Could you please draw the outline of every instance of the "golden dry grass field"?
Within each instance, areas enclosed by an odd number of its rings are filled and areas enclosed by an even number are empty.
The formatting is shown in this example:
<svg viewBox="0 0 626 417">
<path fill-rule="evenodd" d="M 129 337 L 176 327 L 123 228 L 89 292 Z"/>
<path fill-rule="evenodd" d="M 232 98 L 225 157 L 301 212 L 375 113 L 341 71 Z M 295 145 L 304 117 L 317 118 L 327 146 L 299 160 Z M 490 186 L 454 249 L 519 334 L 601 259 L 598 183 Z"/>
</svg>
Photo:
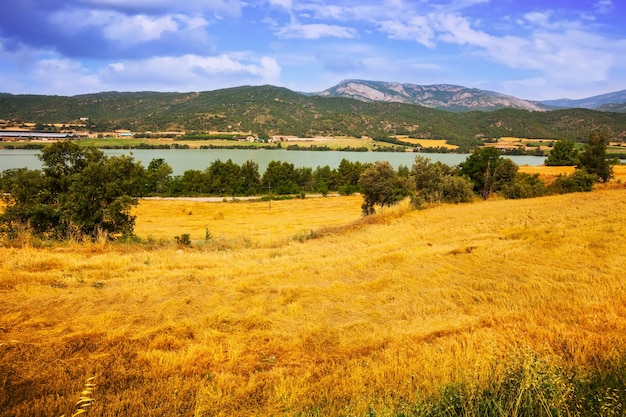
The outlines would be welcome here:
<svg viewBox="0 0 626 417">
<path fill-rule="evenodd" d="M 482 388 L 494 381 L 509 383 L 507 364 L 522 361 L 525 370 L 538 361 L 547 368 L 581 373 L 609 368 L 626 357 L 626 189 L 619 184 L 596 191 L 524 200 L 494 200 L 411 211 L 404 204 L 361 219 L 359 197 L 336 197 L 283 201 L 263 202 L 207 203 L 188 201 L 142 201 L 137 209 L 137 234 L 146 241 L 142 244 L 95 242 L 42 245 L 33 239 L 16 248 L 7 241 L 0 248 L 0 416 L 71 416 L 86 379 L 96 376 L 89 416 L 376 416 L 421 415 L 416 405 L 442 394 L 441 388 L 463 382 Z M 189 232 L 193 245 L 179 247 L 172 238 Z M 541 390 L 530 381 L 526 387 L 536 395 Z M 503 410 L 501 415 L 524 415 Z M 204 241 L 207 226 L 212 239 Z"/>
<path fill-rule="evenodd" d="M 153 138 L 149 139 L 141 138 L 134 138 L 130 139 L 126 138 L 103 138 L 99 139 L 94 138 L 90 139 L 83 139 L 79 142 L 84 146 L 94 146 L 98 147 L 117 146 L 127 147 L 131 146 L 135 147 L 141 144 L 147 144 L 157 146 L 171 146 L 176 145 L 183 146 L 187 146 L 192 149 L 198 149 L 202 147 L 216 146 L 217 147 L 252 147 L 263 148 L 269 146 L 276 146 L 276 143 L 267 144 L 259 142 L 236 141 L 221 139 L 193 140 L 185 140 L 169 138 Z M 334 136 L 326 140 L 296 141 L 290 141 L 286 140 L 280 143 L 283 148 L 292 145 L 297 145 L 301 147 L 308 147 L 315 146 L 317 147 L 326 146 L 332 149 L 338 149 L 350 147 L 355 148 L 365 147 L 369 149 L 385 147 L 391 147 L 396 146 L 386 142 L 376 141 L 367 137 L 355 138 L 357 137 Z M 444 141 L 439 141 L 445 146 Z"/>
<path fill-rule="evenodd" d="M 457 149 L 459 146 L 449 144 L 444 140 L 430 139 L 410 138 L 407 136 L 396 136 L 396 138 L 404 142 L 415 144 L 419 145 L 426 148 L 430 147 L 434 148 L 441 147 L 449 149 Z"/>
</svg>

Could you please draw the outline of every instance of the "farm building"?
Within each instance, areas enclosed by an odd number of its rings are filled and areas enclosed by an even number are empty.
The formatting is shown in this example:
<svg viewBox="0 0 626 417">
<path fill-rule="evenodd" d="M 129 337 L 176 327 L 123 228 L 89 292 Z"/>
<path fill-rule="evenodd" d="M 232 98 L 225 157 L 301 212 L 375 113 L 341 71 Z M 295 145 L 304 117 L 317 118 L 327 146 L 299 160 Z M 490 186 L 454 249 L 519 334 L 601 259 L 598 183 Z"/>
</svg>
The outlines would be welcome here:
<svg viewBox="0 0 626 417">
<path fill-rule="evenodd" d="M 23 131 L 15 130 L 11 131 L 7 130 L 8 131 L 0 131 L 0 141 L 34 140 L 32 139 L 40 140 L 52 139 L 53 140 L 64 139 L 73 137 L 73 133 L 63 133 L 43 132 Z"/>
</svg>

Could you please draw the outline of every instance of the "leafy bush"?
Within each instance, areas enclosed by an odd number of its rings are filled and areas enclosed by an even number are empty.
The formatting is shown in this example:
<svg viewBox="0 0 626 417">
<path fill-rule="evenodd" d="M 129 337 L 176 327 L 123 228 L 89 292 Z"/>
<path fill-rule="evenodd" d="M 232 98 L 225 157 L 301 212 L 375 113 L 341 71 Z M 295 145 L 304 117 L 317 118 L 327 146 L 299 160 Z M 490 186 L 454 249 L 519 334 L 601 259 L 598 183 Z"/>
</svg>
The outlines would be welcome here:
<svg viewBox="0 0 626 417">
<path fill-rule="evenodd" d="M 190 234 L 184 233 L 179 236 L 175 236 L 175 241 L 176 239 L 177 244 L 184 246 L 191 246 L 191 243 Z"/>
<path fill-rule="evenodd" d="M 442 187 L 442 201 L 450 203 L 457 203 L 470 202 L 474 198 L 473 187 L 471 182 L 467 178 L 458 176 L 447 176 L 443 178 Z"/>
<path fill-rule="evenodd" d="M 473 197 L 473 185 L 467 178 L 458 176 L 458 170 L 440 162 L 433 163 L 427 157 L 417 156 L 411 170 L 411 177 L 414 182 L 416 191 L 411 200 L 414 207 L 418 208 L 425 204 L 429 204 L 443 202 L 457 203 L 470 201 Z"/>
<path fill-rule="evenodd" d="M 584 169 L 580 169 L 569 175 L 565 176 L 562 175 L 558 177 L 550 187 L 553 192 L 560 194 L 578 192 L 587 192 L 592 190 L 597 178 L 595 175 L 589 173 Z"/>
<path fill-rule="evenodd" d="M 508 199 L 518 199 L 539 197 L 547 194 L 547 190 L 543 181 L 540 180 L 538 174 L 534 174 L 518 173 L 515 179 L 515 181 L 504 185 L 501 191 L 503 196 Z"/>
</svg>

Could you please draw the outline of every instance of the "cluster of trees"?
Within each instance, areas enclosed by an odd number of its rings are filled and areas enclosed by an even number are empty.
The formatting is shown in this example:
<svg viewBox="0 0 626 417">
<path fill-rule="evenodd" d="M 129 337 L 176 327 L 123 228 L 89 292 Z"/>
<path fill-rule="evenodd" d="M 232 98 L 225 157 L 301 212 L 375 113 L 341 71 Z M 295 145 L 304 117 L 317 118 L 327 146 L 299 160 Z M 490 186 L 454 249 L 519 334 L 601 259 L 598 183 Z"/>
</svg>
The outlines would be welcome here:
<svg viewBox="0 0 626 417">
<path fill-rule="evenodd" d="M 470 201 L 477 195 L 487 200 L 493 193 L 499 193 L 506 198 L 530 198 L 548 194 L 590 190 L 596 181 L 608 181 L 612 175 L 612 168 L 606 157 L 606 136 L 592 134 L 582 153 L 576 155 L 577 170 L 571 175 L 561 177 L 548 187 L 538 176 L 518 173 L 518 166 L 509 159 L 502 157 L 495 147 L 486 147 L 475 151 L 456 168 L 418 156 L 411 168 L 404 166 L 394 169 L 388 162 L 364 163 L 342 160 L 338 167 L 297 168 L 292 163 L 272 161 L 261 176 L 258 164 L 252 161 L 239 165 L 231 161 L 215 161 L 204 170 L 187 170 L 180 176 L 172 176 L 172 168 L 162 159 L 153 159 L 146 168 L 128 156 L 108 157 L 97 148 L 83 148 L 70 141 L 58 142 L 45 147 L 39 155 L 43 166 L 42 170 L 17 169 L 5 171 L 0 179 L 0 191 L 6 206 L 0 217 L 0 225 L 6 234 L 14 234 L 25 228 L 36 234 L 56 239 L 105 236 L 132 235 L 135 218 L 129 213 L 140 197 L 152 195 L 171 196 L 215 195 L 225 196 L 289 195 L 313 192 L 325 194 L 332 191 L 343 194 L 362 193 L 364 201 L 362 207 L 364 215 L 374 214 L 376 206 L 390 206 L 409 196 L 415 208 L 443 202 L 458 203 Z M 550 161 L 562 160 L 570 153 L 557 144 L 551 152 Z M 565 141 L 563 148 L 570 145 Z"/>
<path fill-rule="evenodd" d="M 326 193 L 333 191 L 349 194 L 359 191 L 358 180 L 367 165 L 343 159 L 336 170 L 327 166 L 315 168 L 296 168 L 292 163 L 272 161 L 261 176 L 258 164 L 252 161 L 239 165 L 231 161 L 215 161 L 204 170 L 189 170 L 178 176 L 173 176 L 171 167 L 162 159 L 153 159 L 146 168 L 129 156 L 108 157 L 99 149 L 81 147 L 72 141 L 62 141 L 44 147 L 39 155 L 43 166 L 42 170 L 15 169 L 4 171 L 0 177 L 0 191 L 6 208 L 0 216 L 0 225 L 5 234 L 14 235 L 25 228 L 38 235 L 60 240 L 77 237 L 132 235 L 135 220 L 130 211 L 140 197 L 153 195 L 170 196 L 216 195 L 223 196 L 250 196 L 266 194 L 281 195 L 308 192 Z"/>
<path fill-rule="evenodd" d="M 77 237 L 89 236 L 95 238 L 101 234 L 131 234 L 134 226 L 134 217 L 130 215 L 130 208 L 137 203 L 137 197 L 142 193 L 144 170 L 140 164 L 125 156 L 110 158 L 97 148 L 80 148 L 72 142 L 64 141 L 44 148 L 39 156 L 43 164 L 43 170 L 33 170 L 21 169 L 5 171 L 1 184 L 2 198 L 6 205 L 5 210 L 0 217 L 0 221 L 5 232 L 11 235 L 26 227 L 35 234 L 61 240 Z"/>
<path fill-rule="evenodd" d="M 518 167 L 512 160 L 503 157 L 495 147 L 486 147 L 475 151 L 456 168 L 418 156 L 410 171 L 402 168 L 395 172 L 387 162 L 378 162 L 367 168 L 358 181 L 364 200 L 362 207 L 364 216 L 374 213 L 376 205 L 383 206 L 391 206 L 409 195 L 415 208 L 428 204 L 444 202 L 457 203 L 470 201 L 477 195 L 486 199 L 496 192 L 509 199 L 540 197 L 547 194 L 590 191 L 595 183 L 608 181 L 613 176 L 611 161 L 607 160 L 606 149 L 607 139 L 605 134 L 591 134 L 581 153 L 573 152 L 573 142 L 567 140 L 556 144 L 547 159 L 551 164 L 573 165 L 577 168 L 573 174 L 559 177 L 551 185 L 546 185 L 537 174 L 532 175 L 518 172 Z"/>
<path fill-rule="evenodd" d="M 150 166 L 159 166 L 161 170 L 159 178 L 159 188 L 150 187 L 146 188 L 146 195 L 155 194 L 173 196 L 206 195 L 231 196 L 251 196 L 271 193 L 276 195 L 299 194 L 308 192 L 325 194 L 329 192 L 337 192 L 348 194 L 358 191 L 358 178 L 367 165 L 359 162 L 353 162 L 343 159 L 335 170 L 328 166 L 318 167 L 314 170 L 308 167 L 295 167 L 292 163 L 276 161 L 271 161 L 268 165 L 263 174 L 259 173 L 259 165 L 253 161 L 246 161 L 241 166 L 229 160 L 225 161 L 218 160 L 214 161 L 204 170 L 187 170 L 180 176 L 165 175 L 168 165 L 162 160 L 153 160 L 148 168 L 150 174 Z"/>
</svg>

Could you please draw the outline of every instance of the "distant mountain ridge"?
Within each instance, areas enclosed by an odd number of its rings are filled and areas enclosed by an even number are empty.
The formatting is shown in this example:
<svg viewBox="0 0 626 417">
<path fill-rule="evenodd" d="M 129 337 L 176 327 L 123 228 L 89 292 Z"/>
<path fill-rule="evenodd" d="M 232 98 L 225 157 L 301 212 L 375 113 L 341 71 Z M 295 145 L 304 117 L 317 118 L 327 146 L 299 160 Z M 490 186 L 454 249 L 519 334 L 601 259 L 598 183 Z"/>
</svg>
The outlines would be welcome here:
<svg viewBox="0 0 626 417">
<path fill-rule="evenodd" d="M 597 109 L 605 111 L 624 111 L 624 107 L 626 106 L 626 90 L 617 91 L 609 93 L 586 98 L 576 100 L 568 99 L 562 99 L 541 101 L 544 104 L 550 106 L 562 108 L 578 108 Z"/>
<path fill-rule="evenodd" d="M 479 111 L 492 111 L 507 108 L 512 108 L 533 111 L 544 111 L 569 108 L 578 108 L 597 109 L 603 111 L 623 112 L 626 105 L 626 90 L 619 91 L 578 100 L 564 99 L 537 101 L 526 100 L 496 92 L 450 84 L 421 85 L 405 83 L 348 79 L 330 88 L 315 94 L 327 97 L 346 97 L 368 102 L 376 101 L 405 103 L 454 112 Z"/>
<path fill-rule="evenodd" d="M 321 96 L 340 97 L 346 97 L 368 102 L 373 101 L 395 102 L 418 105 L 431 108 L 456 112 L 462 112 L 475 110 L 484 111 L 491 111 L 506 108 L 514 108 L 532 111 L 546 111 L 552 109 L 547 105 L 538 102 L 521 99 L 496 92 L 449 84 L 421 85 L 390 82 L 359 80 L 345 80 L 334 86 L 317 94 Z"/>
</svg>

